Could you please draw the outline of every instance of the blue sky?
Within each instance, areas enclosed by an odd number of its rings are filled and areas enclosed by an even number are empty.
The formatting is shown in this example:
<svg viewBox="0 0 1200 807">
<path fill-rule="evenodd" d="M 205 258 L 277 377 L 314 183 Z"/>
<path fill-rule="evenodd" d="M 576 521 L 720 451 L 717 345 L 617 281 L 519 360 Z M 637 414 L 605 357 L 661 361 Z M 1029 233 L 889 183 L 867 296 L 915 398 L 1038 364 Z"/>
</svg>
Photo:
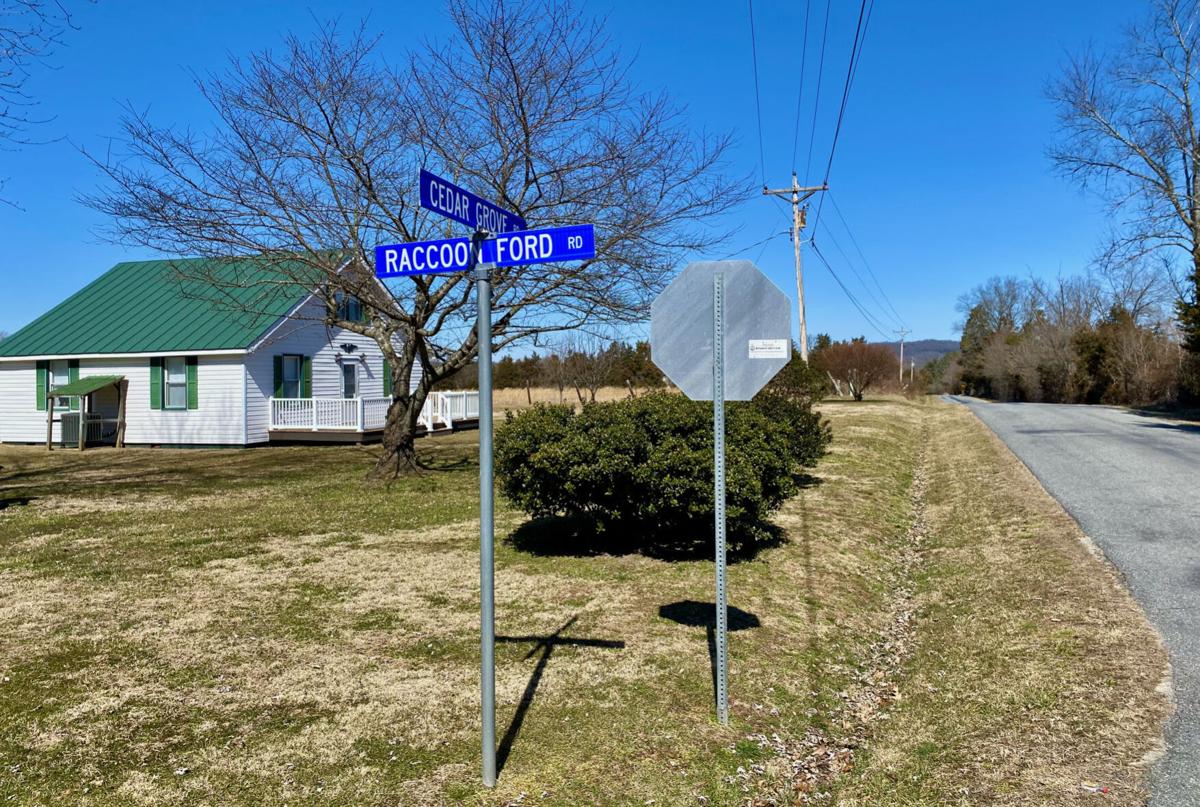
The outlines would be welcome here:
<svg viewBox="0 0 1200 807">
<path fill-rule="evenodd" d="M 1004 3 L 877 0 L 830 177 L 834 197 L 885 293 L 915 338 L 954 338 L 956 297 L 990 275 L 1075 273 L 1084 269 L 1105 229 L 1099 203 L 1053 175 L 1044 153 L 1054 133 L 1054 113 L 1042 92 L 1069 52 L 1108 45 L 1144 6 L 1107 0 L 1024 1 Z M 192 85 L 192 73 L 220 72 L 230 57 L 277 45 L 285 32 L 309 33 L 320 20 L 338 18 L 350 25 L 365 17 L 384 37 L 383 53 L 397 58 L 422 35 L 441 36 L 448 26 L 437 2 L 237 2 L 171 3 L 102 1 L 78 12 L 79 28 L 52 61 L 53 69 L 38 68 L 28 87 L 54 119 L 35 134 L 60 141 L 0 154 L 0 175 L 9 178 L 4 192 L 24 209 L 0 208 L 0 231 L 6 248 L 0 267 L 0 331 L 14 331 L 119 261 L 153 256 L 101 240 L 104 219 L 74 200 L 102 180 L 77 149 L 103 150 L 118 135 L 122 104 L 149 109 L 157 122 L 204 127 L 210 115 Z M 745 1 L 582 2 L 582 10 L 607 15 L 614 43 L 636 62 L 632 76 L 645 91 L 668 90 L 686 109 L 696 130 L 733 130 L 738 138 L 730 168 L 758 179 L 761 175 L 747 5 Z M 766 179 L 773 187 L 789 184 L 791 171 L 805 2 L 755 2 Z M 792 252 L 782 205 L 757 196 L 721 224 L 741 228 L 723 253 L 754 259 L 789 296 L 794 294 Z M 810 178 L 818 182 L 825 165 L 858 9 L 853 0 L 833 0 Z M 883 338 L 854 308 L 826 269 L 807 251 L 805 270 L 810 333 Z M 865 268 L 828 203 L 815 239 L 843 281 L 885 328 L 898 327 L 856 279 L 855 269 L 874 290 Z M 797 163 L 803 180 L 813 114 L 811 109 L 825 3 L 813 0 Z"/>
</svg>

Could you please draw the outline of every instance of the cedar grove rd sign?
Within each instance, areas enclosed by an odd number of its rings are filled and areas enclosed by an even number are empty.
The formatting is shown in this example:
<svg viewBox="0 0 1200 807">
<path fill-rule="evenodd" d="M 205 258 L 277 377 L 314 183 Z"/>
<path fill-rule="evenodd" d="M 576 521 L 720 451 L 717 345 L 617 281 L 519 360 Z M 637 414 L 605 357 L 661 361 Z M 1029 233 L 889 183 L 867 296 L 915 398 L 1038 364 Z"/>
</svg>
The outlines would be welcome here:
<svg viewBox="0 0 1200 807">
<path fill-rule="evenodd" d="M 521 217 L 471 193 L 423 169 L 419 176 L 420 206 L 478 230 L 485 230 L 492 233 L 502 233 L 528 229 L 525 220 Z"/>
<path fill-rule="evenodd" d="M 719 272 L 724 274 L 725 364 L 725 400 L 749 400 L 785 366 L 790 358 L 790 300 L 751 261 L 734 261 L 703 261 L 690 264 L 654 301 L 651 308 L 651 356 L 653 361 L 686 396 L 694 400 L 713 400 L 714 276 Z"/>
</svg>

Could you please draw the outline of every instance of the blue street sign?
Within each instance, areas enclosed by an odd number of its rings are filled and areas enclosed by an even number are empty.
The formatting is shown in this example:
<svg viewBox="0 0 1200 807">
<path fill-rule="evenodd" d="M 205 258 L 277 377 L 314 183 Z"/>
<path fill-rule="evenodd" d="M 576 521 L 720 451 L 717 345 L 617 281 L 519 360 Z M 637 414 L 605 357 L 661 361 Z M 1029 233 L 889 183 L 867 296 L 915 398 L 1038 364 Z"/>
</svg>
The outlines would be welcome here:
<svg viewBox="0 0 1200 807">
<path fill-rule="evenodd" d="M 525 230 L 527 226 L 524 219 L 493 204 L 421 168 L 419 178 L 420 206 L 478 230 L 483 229 L 493 233 L 500 233 Z"/>
<path fill-rule="evenodd" d="M 595 241 L 593 224 L 499 234 L 483 242 L 481 261 L 501 267 L 587 259 L 595 256 Z M 383 278 L 462 271 L 472 268 L 471 239 L 463 237 L 443 240 L 376 246 L 376 276 Z"/>
</svg>

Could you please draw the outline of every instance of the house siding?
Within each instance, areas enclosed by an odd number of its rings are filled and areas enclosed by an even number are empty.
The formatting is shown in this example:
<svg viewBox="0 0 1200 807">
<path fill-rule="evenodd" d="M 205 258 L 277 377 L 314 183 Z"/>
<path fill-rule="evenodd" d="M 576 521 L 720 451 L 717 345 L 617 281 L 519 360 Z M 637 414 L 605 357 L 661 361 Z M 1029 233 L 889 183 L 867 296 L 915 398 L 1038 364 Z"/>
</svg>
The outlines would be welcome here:
<svg viewBox="0 0 1200 807">
<path fill-rule="evenodd" d="M 98 375 L 123 375 L 128 381 L 128 398 L 126 406 L 126 443 L 136 445 L 237 445 L 243 442 L 242 356 L 199 356 L 197 370 L 197 408 L 192 410 L 151 410 L 150 405 L 150 376 L 149 359 L 140 358 L 80 359 L 79 377 Z M 0 362 L 0 443 L 36 443 L 45 441 L 46 412 L 36 409 L 36 363 L 30 362 Z M 97 393 L 94 409 L 115 417 L 115 395 Z M 55 423 L 53 437 L 56 442 L 61 439 L 60 425 Z"/>
<path fill-rule="evenodd" d="M 297 354 L 312 357 L 312 396 L 320 398 L 337 398 L 342 396 L 342 364 L 350 360 L 358 365 L 358 397 L 379 397 L 383 395 L 383 355 L 372 338 L 341 329 L 330 329 L 317 320 L 321 315 L 320 301 L 311 298 L 292 318 L 284 321 L 254 348 L 246 358 L 246 443 L 251 444 L 266 442 L 269 438 L 270 399 L 274 394 L 274 356 L 282 354 Z M 409 389 L 415 388 L 421 377 L 420 367 L 414 367 Z M 348 354 L 340 346 L 344 344 L 353 344 L 356 349 Z"/>
</svg>

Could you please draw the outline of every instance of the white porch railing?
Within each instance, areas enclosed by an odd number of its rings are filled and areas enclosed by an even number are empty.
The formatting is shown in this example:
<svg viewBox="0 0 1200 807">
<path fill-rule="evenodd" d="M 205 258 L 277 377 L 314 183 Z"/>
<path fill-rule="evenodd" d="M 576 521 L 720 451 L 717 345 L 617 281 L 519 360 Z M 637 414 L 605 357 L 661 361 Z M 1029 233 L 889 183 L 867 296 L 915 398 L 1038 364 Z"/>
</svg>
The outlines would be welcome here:
<svg viewBox="0 0 1200 807">
<path fill-rule="evenodd" d="M 391 397 L 353 398 L 272 398 L 269 403 L 270 409 L 269 429 L 274 430 L 334 430 L 365 431 L 378 430 L 384 428 Z M 477 419 L 479 415 L 479 400 L 477 391 L 430 392 L 418 420 L 430 431 L 453 428 L 454 422 Z"/>
</svg>

